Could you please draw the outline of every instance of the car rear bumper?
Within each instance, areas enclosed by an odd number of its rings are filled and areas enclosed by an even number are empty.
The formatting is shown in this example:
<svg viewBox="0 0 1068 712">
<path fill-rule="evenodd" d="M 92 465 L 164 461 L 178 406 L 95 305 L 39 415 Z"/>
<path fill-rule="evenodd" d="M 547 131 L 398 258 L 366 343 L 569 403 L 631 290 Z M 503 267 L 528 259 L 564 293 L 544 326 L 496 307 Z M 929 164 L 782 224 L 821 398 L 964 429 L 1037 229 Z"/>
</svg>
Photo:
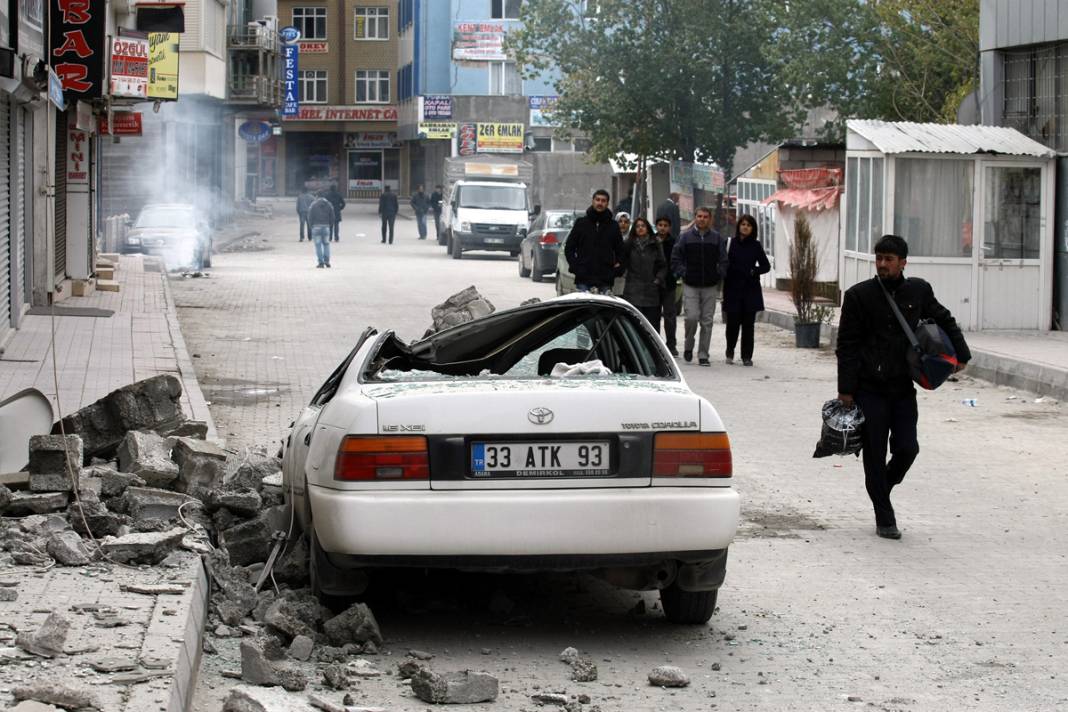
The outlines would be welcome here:
<svg viewBox="0 0 1068 712">
<path fill-rule="evenodd" d="M 561 556 L 635 554 L 726 549 L 733 539 L 739 520 L 739 496 L 729 487 L 689 488 L 656 487 L 589 490 L 397 491 L 342 491 L 311 485 L 308 490 L 316 536 L 324 552 L 356 556 Z"/>
</svg>

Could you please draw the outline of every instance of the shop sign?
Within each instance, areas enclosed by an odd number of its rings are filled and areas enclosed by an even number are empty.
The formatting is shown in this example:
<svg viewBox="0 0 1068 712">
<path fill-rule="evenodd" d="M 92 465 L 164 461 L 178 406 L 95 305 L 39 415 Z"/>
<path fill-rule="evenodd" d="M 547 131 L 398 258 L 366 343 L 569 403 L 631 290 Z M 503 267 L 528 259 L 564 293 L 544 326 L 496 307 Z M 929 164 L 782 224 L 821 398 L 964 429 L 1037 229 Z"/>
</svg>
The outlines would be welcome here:
<svg viewBox="0 0 1068 712">
<path fill-rule="evenodd" d="M 399 146 L 396 132 L 359 132 L 346 134 L 344 143 L 345 149 L 360 149 L 369 148 L 373 149 L 388 148 L 394 148 Z"/>
<path fill-rule="evenodd" d="M 149 48 L 147 99 L 178 100 L 178 87 L 180 56 L 179 47 L 180 33 L 150 33 L 148 37 Z"/>
<path fill-rule="evenodd" d="M 462 156 L 474 155 L 477 151 L 478 133 L 478 125 L 473 123 L 466 123 L 458 125 L 458 141 L 457 146 L 458 154 Z"/>
<path fill-rule="evenodd" d="M 107 116 L 103 115 L 99 117 L 99 126 L 98 131 L 101 135 L 134 136 L 142 136 L 142 116 L 141 112 L 113 112 L 110 130 L 109 129 Z"/>
<path fill-rule="evenodd" d="M 283 118 L 296 116 L 300 113 L 298 85 L 299 45 L 288 43 L 282 45 L 283 67 L 283 101 L 282 114 Z"/>
<path fill-rule="evenodd" d="M 146 34 L 137 34 L 120 29 L 120 35 L 112 40 L 110 94 L 115 97 L 147 98 L 147 91 L 149 71 L 149 40 Z"/>
<path fill-rule="evenodd" d="M 422 118 L 426 120 L 443 119 L 451 119 L 453 112 L 453 100 L 452 96 L 444 95 L 433 95 L 423 97 L 423 113 Z"/>
<path fill-rule="evenodd" d="M 349 190 L 382 190 L 382 180 L 366 179 L 349 179 Z"/>
<path fill-rule="evenodd" d="M 398 115 L 396 106 L 341 106 L 305 105 L 300 107 L 297 115 L 287 118 L 287 120 L 314 121 L 396 121 Z"/>
<path fill-rule="evenodd" d="M 520 123 L 506 123 L 492 122 L 492 123 L 478 123 L 477 152 L 522 153 L 524 149 L 524 125 Z"/>
<path fill-rule="evenodd" d="M 425 121 L 418 124 L 418 137 L 422 139 L 435 140 L 449 140 L 457 134 L 458 123 L 454 122 L 432 121 Z"/>
<path fill-rule="evenodd" d="M 50 24 L 49 51 L 52 66 L 62 82 L 64 94 L 68 100 L 98 98 L 103 92 L 106 46 L 105 37 L 107 0 L 50 0 L 51 20 Z"/>
<path fill-rule="evenodd" d="M 300 53 L 305 54 L 327 54 L 329 50 L 327 41 L 321 41 L 301 40 L 296 43 L 300 49 Z"/>
<path fill-rule="evenodd" d="M 256 144 L 265 142 L 271 135 L 271 128 L 269 124 L 261 121 L 245 121 L 239 126 L 238 131 L 240 137 L 247 142 Z"/>
<path fill-rule="evenodd" d="M 89 146 L 89 138 L 86 132 L 78 130 L 69 130 L 67 144 L 67 177 L 66 181 L 68 186 L 77 184 L 88 185 L 89 179 L 89 158 L 88 154 Z"/>
<path fill-rule="evenodd" d="M 530 125 L 541 127 L 554 127 L 559 126 L 559 123 L 553 119 L 552 114 L 558 100 L 558 96 L 552 95 L 544 96 L 532 96 L 528 97 L 528 105 L 530 112 Z"/>
<path fill-rule="evenodd" d="M 89 103 L 82 101 L 75 101 L 75 119 L 74 128 L 84 131 L 92 132 L 94 125 L 92 107 Z"/>
<path fill-rule="evenodd" d="M 693 181 L 695 186 L 699 189 L 708 192 L 723 192 L 725 187 L 725 174 L 723 170 L 717 167 L 713 166 L 698 164 L 693 164 Z"/>
<path fill-rule="evenodd" d="M 292 43 L 298 41 L 301 35 L 299 29 L 293 26 L 288 26 L 280 29 L 279 31 L 279 35 L 283 43 Z"/>
<path fill-rule="evenodd" d="M 56 73 L 49 66 L 48 71 L 48 97 L 55 107 L 64 112 L 66 108 L 66 103 L 64 98 L 62 81 Z"/>
<path fill-rule="evenodd" d="M 454 24 L 453 31 L 452 54 L 453 59 L 457 61 L 485 62 L 492 61 L 503 61 L 509 58 L 504 50 L 505 27 L 503 23 L 483 22 L 459 22 Z"/>
</svg>

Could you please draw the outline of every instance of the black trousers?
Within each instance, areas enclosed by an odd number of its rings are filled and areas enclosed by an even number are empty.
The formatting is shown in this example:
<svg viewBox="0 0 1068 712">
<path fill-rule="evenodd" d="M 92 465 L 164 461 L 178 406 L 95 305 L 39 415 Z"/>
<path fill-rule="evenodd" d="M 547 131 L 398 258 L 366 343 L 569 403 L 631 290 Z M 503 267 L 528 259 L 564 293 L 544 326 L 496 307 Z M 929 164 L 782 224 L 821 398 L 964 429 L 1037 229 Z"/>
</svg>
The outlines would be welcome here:
<svg viewBox="0 0 1068 712">
<path fill-rule="evenodd" d="M 679 302 L 676 299 L 676 289 L 675 284 L 660 291 L 660 310 L 662 314 L 664 322 L 664 332 L 666 345 L 670 348 L 676 348 L 677 319 Z M 657 327 L 659 323 L 659 317 L 656 323 Z"/>
<path fill-rule="evenodd" d="M 752 360 L 754 349 L 754 337 L 756 312 L 745 311 L 725 312 L 726 330 L 726 354 L 733 359 L 738 340 L 739 332 L 741 330 L 741 357 L 743 361 Z"/>
<path fill-rule="evenodd" d="M 298 213 L 299 223 L 299 238 L 302 242 L 304 240 L 307 232 L 307 238 L 311 240 L 310 232 L 310 228 L 307 223 L 307 213 Z"/>
<path fill-rule="evenodd" d="M 394 226 L 396 215 L 381 215 L 381 225 L 382 243 L 387 242 L 387 224 L 388 226 L 388 242 L 392 245 L 394 236 Z"/>
<path fill-rule="evenodd" d="M 873 505 L 877 526 L 896 526 L 896 520 L 889 496 L 893 487 L 901 483 L 918 454 L 917 428 L 918 412 L 915 392 L 899 395 L 886 395 L 863 391 L 855 394 L 855 401 L 865 415 L 862 452 L 866 488 Z M 889 441 L 890 459 L 886 459 Z"/>
<path fill-rule="evenodd" d="M 636 307 L 641 314 L 649 321 L 655 331 L 659 334 L 661 308 L 659 305 L 655 306 L 636 306 Z"/>
<path fill-rule="evenodd" d="M 339 226 L 340 220 L 335 220 L 332 226 L 332 237 L 334 241 L 339 241 Z"/>
</svg>

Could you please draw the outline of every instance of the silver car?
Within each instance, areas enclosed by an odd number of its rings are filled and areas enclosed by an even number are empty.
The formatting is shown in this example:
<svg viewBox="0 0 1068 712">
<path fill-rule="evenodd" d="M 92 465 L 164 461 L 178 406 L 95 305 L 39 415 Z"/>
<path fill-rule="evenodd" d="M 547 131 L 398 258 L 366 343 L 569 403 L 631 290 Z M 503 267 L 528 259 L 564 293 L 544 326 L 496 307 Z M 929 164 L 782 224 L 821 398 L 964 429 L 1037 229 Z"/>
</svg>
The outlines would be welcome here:
<svg viewBox="0 0 1068 712">
<path fill-rule="evenodd" d="M 169 269 L 191 267 L 197 269 L 211 267 L 213 240 L 207 222 L 197 208 L 188 204 L 151 204 L 144 206 L 128 231 L 121 249 L 125 253 L 157 254 L 162 256 Z"/>
</svg>

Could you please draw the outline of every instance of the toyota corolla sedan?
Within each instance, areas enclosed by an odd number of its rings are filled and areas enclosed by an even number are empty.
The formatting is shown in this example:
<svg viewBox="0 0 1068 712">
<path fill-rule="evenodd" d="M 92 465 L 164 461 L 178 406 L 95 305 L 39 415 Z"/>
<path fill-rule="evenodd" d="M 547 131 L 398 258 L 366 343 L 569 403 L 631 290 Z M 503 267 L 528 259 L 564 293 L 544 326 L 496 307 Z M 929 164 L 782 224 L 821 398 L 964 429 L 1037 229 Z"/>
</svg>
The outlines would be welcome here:
<svg viewBox="0 0 1068 712">
<path fill-rule="evenodd" d="M 739 496 L 732 487 L 731 443 L 714 407 L 689 389 L 659 337 L 631 305 L 614 297 L 574 294 L 499 312 L 407 344 L 390 331 L 367 330 L 297 419 L 284 447 L 283 467 L 286 495 L 310 541 L 312 586 L 322 596 L 360 595 L 376 568 L 398 566 L 498 571 L 567 571 L 592 573 L 622 588 L 659 591 L 666 617 L 678 623 L 705 623 L 713 613 L 739 517 Z"/>
<path fill-rule="evenodd" d="M 158 254 L 163 257 L 168 269 L 184 268 L 189 267 L 200 269 L 211 266 L 213 242 L 207 223 L 194 206 L 187 204 L 150 204 L 144 206 L 127 233 L 122 251 L 128 253 Z"/>
</svg>

